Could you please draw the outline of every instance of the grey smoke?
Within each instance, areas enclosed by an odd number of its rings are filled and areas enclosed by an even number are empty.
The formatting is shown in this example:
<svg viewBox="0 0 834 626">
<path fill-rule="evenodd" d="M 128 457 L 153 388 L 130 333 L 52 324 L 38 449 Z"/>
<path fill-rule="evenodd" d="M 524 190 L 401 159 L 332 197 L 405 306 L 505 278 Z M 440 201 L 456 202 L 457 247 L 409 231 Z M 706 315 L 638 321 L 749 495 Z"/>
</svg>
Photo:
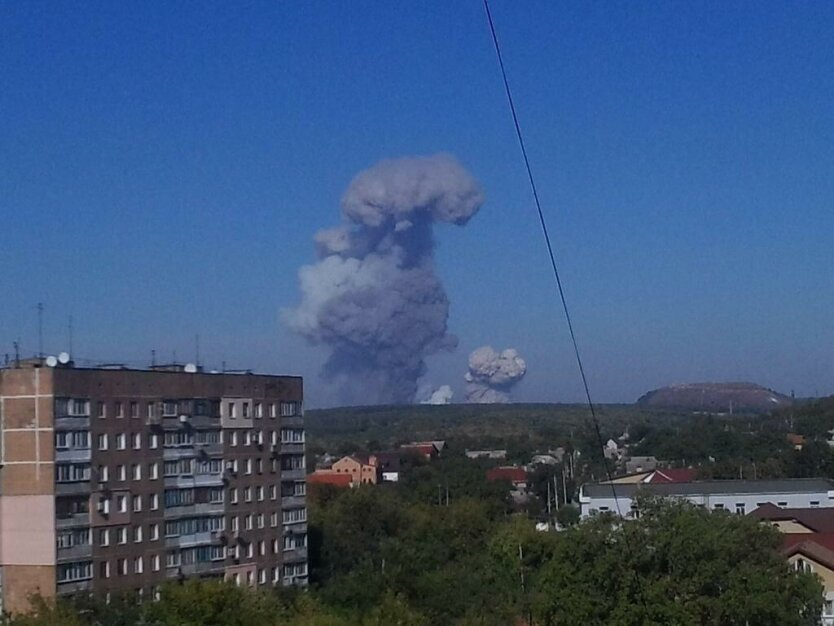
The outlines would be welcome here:
<svg viewBox="0 0 834 626">
<path fill-rule="evenodd" d="M 440 221 L 463 226 L 478 210 L 485 199 L 477 182 L 451 155 L 441 155 L 385 160 L 355 176 L 342 198 L 343 225 L 316 233 L 315 240 L 319 262 L 300 268 L 301 305 L 284 314 L 289 326 L 314 344 L 326 346 L 331 352 L 323 370 L 326 377 L 341 385 L 343 400 L 355 403 L 413 403 L 419 379 L 426 371 L 425 358 L 442 350 L 452 350 L 458 339 L 447 331 L 449 301 L 433 265 L 433 225 Z"/>
<path fill-rule="evenodd" d="M 431 391 L 427 396 L 420 400 L 420 404 L 435 405 L 444 405 L 450 403 L 454 395 L 453 391 L 449 385 L 442 385 L 435 390 Z"/>
<path fill-rule="evenodd" d="M 466 383 L 466 401 L 472 403 L 504 403 L 509 402 L 511 389 L 525 376 L 527 368 L 526 363 L 515 349 L 507 349 L 499 353 L 490 346 L 483 346 L 473 351 L 469 357 L 469 370 L 464 376 Z"/>
</svg>

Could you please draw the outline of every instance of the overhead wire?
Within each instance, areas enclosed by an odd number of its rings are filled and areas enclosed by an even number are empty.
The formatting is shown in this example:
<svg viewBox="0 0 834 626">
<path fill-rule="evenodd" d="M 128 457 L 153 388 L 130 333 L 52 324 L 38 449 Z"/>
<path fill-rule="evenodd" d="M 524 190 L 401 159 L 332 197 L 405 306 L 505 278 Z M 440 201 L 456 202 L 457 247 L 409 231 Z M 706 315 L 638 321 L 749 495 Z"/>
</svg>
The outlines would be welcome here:
<svg viewBox="0 0 834 626">
<path fill-rule="evenodd" d="M 505 92 L 522 156 L 542 232 L 545 242 L 552 272 L 571 341 L 594 431 L 602 452 L 604 445 L 599 421 L 590 390 L 565 292 L 556 260 L 556 256 L 543 210 L 515 104 L 495 26 L 488 0 L 483 0 L 484 7 L 503 82 Z M 605 473 L 610 484 L 617 514 L 622 517 L 622 512 L 607 457 L 602 453 Z"/>
</svg>

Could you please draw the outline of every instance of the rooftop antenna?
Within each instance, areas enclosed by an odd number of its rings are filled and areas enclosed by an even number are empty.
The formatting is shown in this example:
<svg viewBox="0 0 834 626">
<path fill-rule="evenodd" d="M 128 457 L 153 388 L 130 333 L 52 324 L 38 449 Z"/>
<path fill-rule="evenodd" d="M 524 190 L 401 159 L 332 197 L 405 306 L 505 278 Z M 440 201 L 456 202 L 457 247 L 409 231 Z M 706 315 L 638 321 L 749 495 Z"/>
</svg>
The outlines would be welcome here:
<svg viewBox="0 0 834 626">
<path fill-rule="evenodd" d="M 71 314 L 68 319 L 68 346 L 70 356 L 73 352 L 73 330 L 74 332 L 73 323 L 73 317 Z"/>
<path fill-rule="evenodd" d="M 151 363 L 152 367 L 155 367 L 156 365 L 156 351 L 157 350 L 153 349 L 151 351 Z"/>
<path fill-rule="evenodd" d="M 19 340 L 13 342 L 13 345 L 15 353 L 15 367 L 19 368 L 20 366 L 20 345 Z"/>
<path fill-rule="evenodd" d="M 200 335 L 196 333 L 195 338 L 195 363 L 198 367 L 200 363 Z"/>
<path fill-rule="evenodd" d="M 43 314 L 44 306 L 42 302 L 37 303 L 38 319 L 38 354 L 39 358 L 43 358 L 44 353 L 43 350 Z"/>
</svg>

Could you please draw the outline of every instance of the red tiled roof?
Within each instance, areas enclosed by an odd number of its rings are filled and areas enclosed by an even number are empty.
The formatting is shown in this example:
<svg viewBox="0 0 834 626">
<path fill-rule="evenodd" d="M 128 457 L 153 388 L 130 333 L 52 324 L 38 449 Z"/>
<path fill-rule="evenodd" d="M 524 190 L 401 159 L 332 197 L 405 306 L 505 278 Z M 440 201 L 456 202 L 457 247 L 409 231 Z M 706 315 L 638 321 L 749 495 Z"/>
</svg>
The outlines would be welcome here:
<svg viewBox="0 0 834 626">
<path fill-rule="evenodd" d="M 751 517 L 765 521 L 794 521 L 819 534 L 834 533 L 834 508 L 781 508 L 771 503 L 767 503 L 759 507 L 750 513 Z"/>
<path fill-rule="evenodd" d="M 347 487 L 351 485 L 352 479 L 350 474 L 340 474 L 332 472 L 314 472 L 307 476 L 307 484 L 326 484 L 341 487 Z"/>
<path fill-rule="evenodd" d="M 666 483 L 685 483 L 692 482 L 698 477 L 698 470 L 691 468 L 665 468 L 663 469 L 657 469 L 651 474 L 646 482 L 651 484 Z"/>
<path fill-rule="evenodd" d="M 409 450 L 413 450 L 418 452 L 426 456 L 432 456 L 438 452 L 436 448 L 433 444 L 427 443 L 429 444 L 405 444 L 401 446 L 402 449 Z"/>
<path fill-rule="evenodd" d="M 785 535 L 781 551 L 785 557 L 789 557 L 799 553 L 818 562 L 830 569 L 834 570 L 834 533 L 799 533 Z"/>
<path fill-rule="evenodd" d="M 504 480 L 512 482 L 522 482 L 527 480 L 527 473 L 523 468 L 517 467 L 498 467 L 487 470 L 486 477 L 488 481 L 500 481 Z"/>
</svg>

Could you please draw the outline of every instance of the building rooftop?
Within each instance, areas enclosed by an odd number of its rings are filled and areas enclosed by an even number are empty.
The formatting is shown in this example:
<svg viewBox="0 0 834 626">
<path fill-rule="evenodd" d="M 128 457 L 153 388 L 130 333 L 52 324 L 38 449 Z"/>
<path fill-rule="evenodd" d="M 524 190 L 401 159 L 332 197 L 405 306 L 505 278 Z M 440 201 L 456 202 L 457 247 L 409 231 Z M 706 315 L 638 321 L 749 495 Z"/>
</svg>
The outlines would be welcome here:
<svg viewBox="0 0 834 626">
<path fill-rule="evenodd" d="M 834 508 L 783 508 L 768 502 L 749 513 L 750 517 L 764 521 L 794 521 L 817 533 L 834 533 Z M 834 549 L 834 543 L 831 548 Z"/>
<path fill-rule="evenodd" d="M 621 484 L 587 484 L 582 487 L 584 495 L 591 497 L 612 497 L 612 490 L 620 497 L 629 497 L 641 490 L 651 494 L 673 496 L 760 493 L 803 493 L 826 492 L 834 489 L 834 481 L 823 478 L 805 478 L 801 479 L 755 480 L 727 480 L 697 481 L 685 483 Z"/>
</svg>

